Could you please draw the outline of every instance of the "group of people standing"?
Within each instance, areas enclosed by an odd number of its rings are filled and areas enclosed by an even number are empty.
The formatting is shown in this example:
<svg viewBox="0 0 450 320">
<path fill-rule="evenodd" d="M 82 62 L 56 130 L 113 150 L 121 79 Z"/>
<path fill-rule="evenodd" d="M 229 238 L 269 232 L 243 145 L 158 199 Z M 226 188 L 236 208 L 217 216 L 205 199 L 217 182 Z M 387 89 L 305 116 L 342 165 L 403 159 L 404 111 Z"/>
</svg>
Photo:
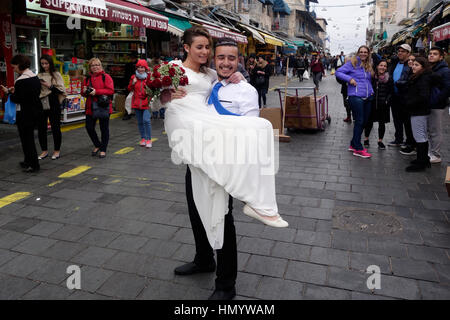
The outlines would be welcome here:
<svg viewBox="0 0 450 320">
<path fill-rule="evenodd" d="M 372 157 L 367 149 L 370 145 L 369 138 L 374 122 L 378 122 L 378 149 L 386 149 L 383 140 L 386 128 L 385 124 L 390 121 L 390 110 L 392 114 L 395 130 L 395 139 L 387 144 L 392 147 L 400 147 L 400 153 L 407 155 L 418 155 L 405 170 L 409 172 L 422 171 L 433 163 L 441 163 L 442 126 L 441 124 L 444 110 L 448 103 L 450 87 L 450 71 L 444 59 L 445 52 L 439 47 L 431 47 L 427 58 L 411 52 L 411 47 L 407 44 L 402 44 L 397 51 L 397 57 L 389 62 L 383 59 L 375 61 L 368 46 L 361 46 L 355 55 L 336 70 L 336 77 L 343 85 L 344 104 L 348 101 L 348 106 L 351 111 L 343 121 L 351 122 L 351 114 L 355 122 L 353 136 L 349 148 L 353 155 L 365 158 Z M 361 134 L 365 132 L 364 147 L 361 141 Z"/>
</svg>

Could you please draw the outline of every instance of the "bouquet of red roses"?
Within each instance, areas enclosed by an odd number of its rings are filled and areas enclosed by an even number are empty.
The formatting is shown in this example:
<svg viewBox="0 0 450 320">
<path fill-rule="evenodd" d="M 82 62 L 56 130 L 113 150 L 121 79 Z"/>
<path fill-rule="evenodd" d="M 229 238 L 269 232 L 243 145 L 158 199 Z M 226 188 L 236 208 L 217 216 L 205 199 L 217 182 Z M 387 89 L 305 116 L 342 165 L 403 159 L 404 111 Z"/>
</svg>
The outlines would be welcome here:
<svg viewBox="0 0 450 320">
<path fill-rule="evenodd" d="M 188 85 L 188 79 L 185 75 L 185 71 L 182 67 L 175 63 L 169 64 L 167 61 L 162 64 L 155 66 L 147 79 L 147 86 L 146 91 L 149 96 L 155 97 L 159 97 L 162 90 L 167 89 L 175 88 L 176 89 L 180 86 Z"/>
</svg>

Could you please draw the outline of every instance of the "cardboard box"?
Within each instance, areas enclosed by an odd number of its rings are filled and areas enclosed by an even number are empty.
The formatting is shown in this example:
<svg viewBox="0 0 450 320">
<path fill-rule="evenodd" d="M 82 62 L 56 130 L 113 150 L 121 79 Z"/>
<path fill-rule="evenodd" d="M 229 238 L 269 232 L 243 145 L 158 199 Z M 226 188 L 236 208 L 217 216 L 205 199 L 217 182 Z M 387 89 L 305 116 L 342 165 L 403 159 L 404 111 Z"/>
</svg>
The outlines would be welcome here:
<svg viewBox="0 0 450 320">
<path fill-rule="evenodd" d="M 448 195 L 450 198 L 450 166 L 448 166 L 447 169 L 445 181 L 445 183 Z"/>
<path fill-rule="evenodd" d="M 280 132 L 282 125 L 281 113 L 281 109 L 279 108 L 262 108 L 260 111 L 260 117 L 266 119 L 272 123 L 273 129 L 277 129 L 279 133 Z"/>
<path fill-rule="evenodd" d="M 290 97 L 286 97 L 286 113 L 285 126 L 286 128 L 317 129 L 316 108 L 313 96 L 309 96 L 299 97 L 292 96 Z M 294 116 L 299 114 L 302 116 L 311 116 L 311 118 L 302 118 L 290 117 L 290 115 Z"/>
<path fill-rule="evenodd" d="M 114 101 L 113 106 L 115 111 L 120 112 L 125 112 L 125 102 L 126 96 L 121 94 L 115 94 L 114 97 Z"/>
</svg>

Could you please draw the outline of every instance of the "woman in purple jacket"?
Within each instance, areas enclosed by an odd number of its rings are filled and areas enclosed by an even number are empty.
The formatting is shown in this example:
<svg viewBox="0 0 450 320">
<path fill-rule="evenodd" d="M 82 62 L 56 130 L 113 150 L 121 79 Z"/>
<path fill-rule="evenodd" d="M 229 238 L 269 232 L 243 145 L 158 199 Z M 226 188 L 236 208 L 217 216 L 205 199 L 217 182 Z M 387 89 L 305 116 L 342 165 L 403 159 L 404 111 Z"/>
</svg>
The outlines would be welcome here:
<svg viewBox="0 0 450 320">
<path fill-rule="evenodd" d="M 373 98 L 373 90 L 371 80 L 373 73 L 372 63 L 370 57 L 370 49 L 366 46 L 362 46 L 357 50 L 357 55 L 336 71 L 336 77 L 340 80 L 344 81 L 348 83 L 348 98 L 355 122 L 354 126 L 353 137 L 350 144 L 349 151 L 352 151 L 354 156 L 358 156 L 364 158 L 370 158 L 371 154 L 365 149 L 361 143 L 361 137 L 364 127 L 368 120 L 371 110 L 371 102 Z"/>
</svg>

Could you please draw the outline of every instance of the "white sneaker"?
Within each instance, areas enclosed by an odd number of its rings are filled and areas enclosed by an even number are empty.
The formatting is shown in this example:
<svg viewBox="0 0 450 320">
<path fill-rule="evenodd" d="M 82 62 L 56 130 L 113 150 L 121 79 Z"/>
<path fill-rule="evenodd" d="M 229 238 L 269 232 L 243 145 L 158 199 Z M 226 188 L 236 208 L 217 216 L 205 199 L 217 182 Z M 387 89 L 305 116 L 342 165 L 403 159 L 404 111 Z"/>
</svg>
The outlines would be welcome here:
<svg viewBox="0 0 450 320">
<path fill-rule="evenodd" d="M 258 220 L 269 226 L 282 228 L 283 227 L 288 227 L 288 223 L 284 220 L 278 214 L 278 218 L 275 220 L 271 220 L 263 217 L 266 216 L 264 215 L 259 213 L 256 209 L 252 208 L 246 204 L 243 209 L 244 214 L 248 216 Z M 269 216 L 265 215 L 268 217 L 271 217 Z"/>
<path fill-rule="evenodd" d="M 150 140 L 146 140 L 145 148 L 146 147 L 147 148 L 151 148 L 152 146 L 152 141 Z"/>
<path fill-rule="evenodd" d="M 441 163 L 442 159 L 441 161 L 441 157 L 438 157 L 434 155 L 429 155 L 430 159 L 430 163 Z"/>
</svg>

